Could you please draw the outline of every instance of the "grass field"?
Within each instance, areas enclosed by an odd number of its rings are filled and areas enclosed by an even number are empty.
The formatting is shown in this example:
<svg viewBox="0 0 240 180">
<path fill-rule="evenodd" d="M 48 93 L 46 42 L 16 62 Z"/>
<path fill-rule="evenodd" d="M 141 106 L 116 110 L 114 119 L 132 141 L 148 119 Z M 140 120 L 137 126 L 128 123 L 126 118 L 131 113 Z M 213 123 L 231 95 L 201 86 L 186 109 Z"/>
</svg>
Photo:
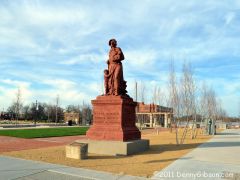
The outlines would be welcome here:
<svg viewBox="0 0 240 180">
<path fill-rule="evenodd" d="M 0 136 L 8 136 L 24 138 L 38 138 L 53 137 L 66 136 L 81 135 L 85 135 L 87 130 L 88 130 L 88 127 L 64 127 L 60 128 L 50 128 L 32 129 L 19 129 L 5 130 L 1 130 L 0 132 Z"/>
</svg>

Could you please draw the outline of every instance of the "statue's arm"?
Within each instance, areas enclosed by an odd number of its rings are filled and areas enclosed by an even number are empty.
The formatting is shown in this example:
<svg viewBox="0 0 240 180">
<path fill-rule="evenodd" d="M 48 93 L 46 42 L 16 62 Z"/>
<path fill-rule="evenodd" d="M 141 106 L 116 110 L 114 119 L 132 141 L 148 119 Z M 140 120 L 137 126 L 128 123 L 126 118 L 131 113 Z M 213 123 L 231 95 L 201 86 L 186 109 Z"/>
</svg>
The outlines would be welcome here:
<svg viewBox="0 0 240 180">
<path fill-rule="evenodd" d="M 124 54 L 122 52 L 121 48 L 118 48 L 116 49 L 117 53 L 114 57 L 114 61 L 120 61 L 124 60 Z"/>
</svg>

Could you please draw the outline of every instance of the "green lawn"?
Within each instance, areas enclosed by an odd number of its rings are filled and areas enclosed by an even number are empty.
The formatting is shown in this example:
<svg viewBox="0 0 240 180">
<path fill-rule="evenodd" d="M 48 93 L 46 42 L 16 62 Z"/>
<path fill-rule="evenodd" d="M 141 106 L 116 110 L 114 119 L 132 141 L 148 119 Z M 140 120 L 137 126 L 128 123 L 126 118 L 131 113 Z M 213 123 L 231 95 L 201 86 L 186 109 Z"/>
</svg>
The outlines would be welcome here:
<svg viewBox="0 0 240 180">
<path fill-rule="evenodd" d="M 0 130 L 0 136 L 8 136 L 24 138 L 38 138 L 53 137 L 66 136 L 81 135 L 85 135 L 87 130 L 88 130 L 88 127 L 63 127 L 61 128 L 50 128 L 32 129 L 24 129 L 4 130 Z"/>
</svg>

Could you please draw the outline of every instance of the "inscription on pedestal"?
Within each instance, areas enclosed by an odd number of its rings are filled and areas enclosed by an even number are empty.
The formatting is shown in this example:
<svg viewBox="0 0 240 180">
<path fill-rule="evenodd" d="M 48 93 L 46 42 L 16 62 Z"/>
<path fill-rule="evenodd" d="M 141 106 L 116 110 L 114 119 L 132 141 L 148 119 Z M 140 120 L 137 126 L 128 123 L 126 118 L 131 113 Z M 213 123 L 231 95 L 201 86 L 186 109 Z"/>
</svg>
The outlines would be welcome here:
<svg viewBox="0 0 240 180">
<path fill-rule="evenodd" d="M 93 124 L 87 133 L 87 138 L 94 140 L 116 140 L 121 141 L 136 140 L 141 138 L 141 134 L 135 125 L 135 111 L 136 103 L 130 98 L 123 98 L 120 96 L 111 96 L 113 97 L 105 96 L 98 96 L 97 99 L 92 101 L 93 107 Z"/>
<path fill-rule="evenodd" d="M 97 112 L 95 111 L 93 115 L 94 115 L 94 120 L 96 123 L 105 124 L 112 123 L 110 124 L 118 123 L 119 120 L 120 122 L 120 113 L 118 112 L 103 112 L 97 111 Z"/>
</svg>

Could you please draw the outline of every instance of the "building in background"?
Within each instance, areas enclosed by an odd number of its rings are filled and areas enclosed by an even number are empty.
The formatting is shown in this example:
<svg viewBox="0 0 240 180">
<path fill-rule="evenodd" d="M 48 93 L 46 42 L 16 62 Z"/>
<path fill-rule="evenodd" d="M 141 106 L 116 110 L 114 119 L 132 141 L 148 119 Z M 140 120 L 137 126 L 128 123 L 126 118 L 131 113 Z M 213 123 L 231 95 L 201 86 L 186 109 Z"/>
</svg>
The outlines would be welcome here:
<svg viewBox="0 0 240 180">
<path fill-rule="evenodd" d="M 139 127 L 165 127 L 165 128 L 169 127 L 170 124 L 173 117 L 173 108 L 166 107 L 154 104 L 151 104 L 137 103 L 136 112 L 136 125 Z"/>
<path fill-rule="evenodd" d="M 71 122 L 75 124 L 80 124 L 80 114 L 75 112 L 64 112 L 64 122 L 69 123 L 69 121 L 73 121 Z"/>
</svg>

